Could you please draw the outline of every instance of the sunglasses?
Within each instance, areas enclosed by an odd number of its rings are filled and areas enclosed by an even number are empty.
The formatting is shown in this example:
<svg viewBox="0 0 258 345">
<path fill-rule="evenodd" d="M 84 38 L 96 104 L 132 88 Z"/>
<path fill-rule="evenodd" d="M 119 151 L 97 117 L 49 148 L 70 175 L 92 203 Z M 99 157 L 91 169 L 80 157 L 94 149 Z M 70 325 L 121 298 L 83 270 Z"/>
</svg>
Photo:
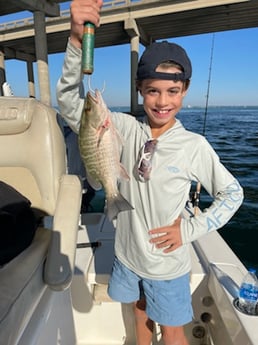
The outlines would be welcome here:
<svg viewBox="0 0 258 345">
<path fill-rule="evenodd" d="M 146 181 L 150 179 L 150 175 L 152 168 L 152 162 L 153 154 L 154 154 L 157 143 L 157 139 L 149 139 L 143 146 L 140 151 L 139 158 L 138 168 L 138 172 L 139 176 L 142 181 Z"/>
</svg>

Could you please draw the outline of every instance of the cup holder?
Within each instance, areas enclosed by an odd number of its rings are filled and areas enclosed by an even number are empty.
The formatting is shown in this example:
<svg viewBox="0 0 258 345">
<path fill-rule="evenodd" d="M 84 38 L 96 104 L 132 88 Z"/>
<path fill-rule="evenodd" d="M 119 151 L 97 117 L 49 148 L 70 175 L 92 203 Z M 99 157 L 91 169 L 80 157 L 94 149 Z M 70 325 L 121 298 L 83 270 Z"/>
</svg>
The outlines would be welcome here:
<svg viewBox="0 0 258 345">
<path fill-rule="evenodd" d="M 258 316 L 258 303 L 256 306 L 255 314 L 252 314 L 248 312 L 249 311 L 245 309 L 247 308 L 242 307 L 239 303 L 239 298 L 235 298 L 233 302 L 234 307 L 239 311 L 244 314 L 246 315 L 253 316 Z"/>
</svg>

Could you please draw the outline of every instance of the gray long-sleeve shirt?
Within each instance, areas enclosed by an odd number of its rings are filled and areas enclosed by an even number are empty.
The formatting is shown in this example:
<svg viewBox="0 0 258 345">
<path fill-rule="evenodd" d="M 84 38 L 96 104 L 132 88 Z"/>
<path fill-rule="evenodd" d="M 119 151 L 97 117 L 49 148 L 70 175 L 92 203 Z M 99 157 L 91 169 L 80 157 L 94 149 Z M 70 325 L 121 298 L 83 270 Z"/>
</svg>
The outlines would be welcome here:
<svg viewBox="0 0 258 345">
<path fill-rule="evenodd" d="M 141 122 L 132 116 L 121 113 L 112 113 L 113 122 L 124 139 L 121 161 L 130 176 L 130 181 L 120 181 L 119 190 L 135 209 L 131 211 L 121 212 L 118 216 L 116 224 L 115 252 L 117 256 L 128 268 L 143 277 L 162 280 L 176 278 L 190 271 L 191 267 L 188 244 L 203 235 L 220 228 L 227 223 L 242 203 L 243 197 L 243 191 L 238 182 L 220 162 L 219 158 L 205 138 L 200 135 L 185 130 L 178 119 L 174 126 L 158 137 L 158 141 L 152 161 L 152 169 L 150 181 L 143 182 L 137 177 L 136 166 L 138 161 L 139 151 L 146 141 L 151 138 L 151 130 L 148 124 L 147 118 Z M 57 86 L 57 96 L 61 114 L 74 131 L 78 132 L 84 99 L 84 93 L 82 85 L 81 62 L 81 50 L 74 47 L 68 43 L 62 74 Z M 183 245 L 170 253 L 165 253 L 149 242 L 150 238 L 148 230 L 172 224 L 182 212 L 189 197 L 189 193 L 192 181 L 199 181 L 206 190 L 214 199 L 210 206 L 195 217 L 181 219 L 181 232 Z"/>
</svg>

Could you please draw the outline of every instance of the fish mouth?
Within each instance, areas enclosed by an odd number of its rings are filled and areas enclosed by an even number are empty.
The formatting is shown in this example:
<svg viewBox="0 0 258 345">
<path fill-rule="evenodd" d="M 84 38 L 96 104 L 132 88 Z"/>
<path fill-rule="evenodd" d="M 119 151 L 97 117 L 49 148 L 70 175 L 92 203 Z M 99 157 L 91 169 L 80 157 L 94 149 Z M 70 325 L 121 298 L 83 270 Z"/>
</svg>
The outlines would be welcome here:
<svg viewBox="0 0 258 345">
<path fill-rule="evenodd" d="M 88 91 L 87 96 L 89 99 L 91 101 L 95 103 L 99 103 L 98 102 L 96 91 L 94 93 L 90 91 Z"/>
<path fill-rule="evenodd" d="M 91 101 L 95 103 L 95 104 L 102 103 L 100 102 L 101 98 L 101 94 L 99 90 L 97 89 L 94 91 L 88 91 L 87 95 L 90 100 Z"/>
</svg>

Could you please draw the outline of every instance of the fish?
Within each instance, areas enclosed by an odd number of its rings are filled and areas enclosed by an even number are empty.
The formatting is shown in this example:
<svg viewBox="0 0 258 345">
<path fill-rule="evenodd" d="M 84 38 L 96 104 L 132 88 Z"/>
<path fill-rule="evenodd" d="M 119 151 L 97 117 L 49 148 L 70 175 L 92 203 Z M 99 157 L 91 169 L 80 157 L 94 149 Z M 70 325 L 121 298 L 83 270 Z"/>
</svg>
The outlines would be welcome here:
<svg viewBox="0 0 258 345">
<path fill-rule="evenodd" d="M 110 221 L 117 217 L 119 212 L 133 209 L 132 205 L 123 197 L 118 188 L 118 182 L 123 179 L 129 182 L 130 178 L 125 168 L 120 161 L 120 155 L 123 144 L 123 140 L 116 129 L 112 121 L 110 112 L 99 90 L 95 90 L 95 92 L 87 91 L 81 118 L 78 138 L 80 154 L 86 170 L 86 176 L 90 185 L 96 190 L 104 189 L 106 198 L 106 212 Z"/>
</svg>

